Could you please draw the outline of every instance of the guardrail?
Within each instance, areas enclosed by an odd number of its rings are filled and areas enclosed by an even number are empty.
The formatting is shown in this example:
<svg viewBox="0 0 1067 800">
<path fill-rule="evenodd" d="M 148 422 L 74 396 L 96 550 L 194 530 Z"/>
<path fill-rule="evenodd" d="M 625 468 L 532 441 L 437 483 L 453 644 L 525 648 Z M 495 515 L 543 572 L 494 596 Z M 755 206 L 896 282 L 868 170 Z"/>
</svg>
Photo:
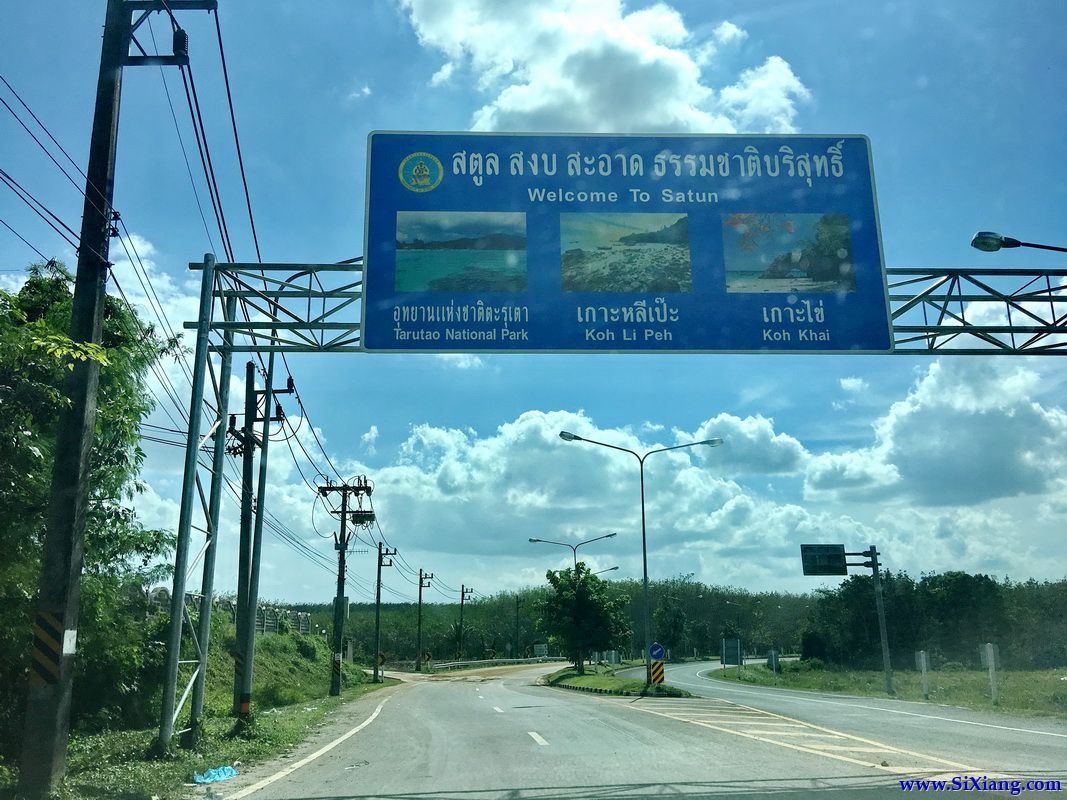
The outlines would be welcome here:
<svg viewBox="0 0 1067 800">
<path fill-rule="evenodd" d="M 427 670 L 432 672 L 486 666 L 498 666 L 568 661 L 563 657 L 538 657 L 523 659 L 499 659 L 434 663 L 426 665 Z"/>
</svg>

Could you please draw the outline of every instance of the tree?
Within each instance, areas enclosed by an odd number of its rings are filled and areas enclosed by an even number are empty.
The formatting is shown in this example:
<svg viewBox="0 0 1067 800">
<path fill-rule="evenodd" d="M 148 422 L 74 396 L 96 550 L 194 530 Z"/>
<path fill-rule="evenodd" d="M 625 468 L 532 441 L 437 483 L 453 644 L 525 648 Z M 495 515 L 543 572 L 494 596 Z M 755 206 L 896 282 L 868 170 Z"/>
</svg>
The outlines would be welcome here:
<svg viewBox="0 0 1067 800">
<path fill-rule="evenodd" d="M 143 528 L 128 505 L 143 486 L 135 479 L 144 457 L 137 428 L 153 407 L 145 378 L 152 364 L 166 353 L 174 353 L 178 344 L 161 340 L 129 310 L 109 295 L 104 310 L 102 346 L 79 344 L 68 339 L 73 280 L 62 265 L 55 262 L 31 266 L 27 280 L 15 294 L 0 291 L 0 487 L 0 550 L 4 555 L 0 581 L 0 683 L 0 752 L 10 752 L 20 731 L 34 607 L 59 412 L 68 402 L 61 387 L 75 360 L 96 360 L 101 366 L 99 404 L 91 461 L 89 505 L 87 510 L 82 600 L 71 720 L 76 726 L 92 718 L 108 723 L 146 705 L 138 696 L 158 657 L 150 642 L 158 637 L 145 613 L 144 588 L 168 572 L 159 562 L 171 547 L 171 533 Z"/>
<path fill-rule="evenodd" d="M 591 650 L 611 649 L 624 638 L 629 629 L 623 611 L 627 598 L 617 595 L 613 597 L 609 594 L 607 583 L 592 575 L 585 562 L 580 562 L 573 568 L 547 572 L 546 577 L 550 586 L 549 591 L 538 607 L 538 629 L 556 640 L 568 657 L 572 658 L 579 674 L 584 674 L 585 655 Z"/>
<path fill-rule="evenodd" d="M 675 651 L 672 655 L 678 654 L 684 646 L 687 617 L 681 601 L 675 593 L 668 592 L 663 598 L 653 614 L 653 620 L 655 627 L 655 635 L 660 643 L 667 649 Z"/>
</svg>

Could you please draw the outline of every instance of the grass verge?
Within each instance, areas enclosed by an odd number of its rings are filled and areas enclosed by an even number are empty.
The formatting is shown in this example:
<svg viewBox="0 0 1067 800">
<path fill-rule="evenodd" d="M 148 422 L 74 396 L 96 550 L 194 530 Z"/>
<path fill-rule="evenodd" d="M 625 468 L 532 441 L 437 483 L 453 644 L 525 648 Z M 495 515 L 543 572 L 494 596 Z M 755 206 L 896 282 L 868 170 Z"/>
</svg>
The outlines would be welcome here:
<svg viewBox="0 0 1067 800">
<path fill-rule="evenodd" d="M 252 725 L 239 731 L 229 713 L 232 700 L 233 661 L 228 655 L 233 635 L 232 626 L 222 626 L 212 633 L 212 656 L 209 660 L 203 736 L 195 750 L 177 748 L 177 735 L 170 753 L 162 759 L 147 758 L 157 733 L 156 728 L 97 732 L 73 731 L 69 740 L 67 778 L 56 800 L 179 800 L 187 795 L 194 774 L 225 765 L 235 766 L 239 773 L 250 765 L 286 752 L 350 701 L 379 688 L 400 683 L 393 678 L 374 685 L 360 667 L 343 663 L 344 686 L 341 697 L 328 697 L 331 655 L 329 646 L 319 637 L 284 634 L 256 637 Z M 12 771 L 0 767 L 0 799 L 14 797 L 16 777 Z M 158 695 L 144 697 L 144 701 L 158 708 Z M 218 787 L 225 794 L 225 782 Z"/>
<path fill-rule="evenodd" d="M 988 674 L 984 671 L 949 671 L 929 673 L 930 702 L 979 710 L 993 710 L 1040 715 L 1067 716 L 1067 669 L 1031 671 L 1002 671 L 997 673 L 999 701 L 997 707 L 992 704 Z M 764 666 L 749 665 L 740 671 L 740 681 L 744 684 L 885 697 L 883 672 L 820 668 L 813 668 L 804 662 L 782 662 L 783 671 L 777 676 Z M 893 673 L 897 699 L 924 701 L 920 672 L 898 671 Z M 707 676 L 722 680 L 738 682 L 738 667 L 708 672 Z"/>
<path fill-rule="evenodd" d="M 659 684 L 649 689 L 642 680 L 615 677 L 614 673 L 618 667 L 606 665 L 587 665 L 585 675 L 579 675 L 573 666 L 569 666 L 545 677 L 545 684 L 552 686 L 563 685 L 602 689 L 611 694 L 634 696 L 669 697 L 691 697 L 688 692 L 666 684 Z"/>
</svg>

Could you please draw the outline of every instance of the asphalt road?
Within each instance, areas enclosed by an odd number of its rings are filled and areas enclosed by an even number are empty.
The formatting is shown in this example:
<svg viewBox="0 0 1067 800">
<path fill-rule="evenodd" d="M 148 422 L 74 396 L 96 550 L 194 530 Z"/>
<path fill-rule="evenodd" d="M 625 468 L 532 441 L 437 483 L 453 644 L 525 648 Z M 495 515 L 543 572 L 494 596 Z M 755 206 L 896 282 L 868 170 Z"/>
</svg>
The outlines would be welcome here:
<svg viewBox="0 0 1067 800">
<path fill-rule="evenodd" d="M 884 703 L 733 687 L 699 677 L 701 664 L 670 669 L 668 680 L 707 697 L 680 700 L 615 698 L 534 686 L 533 679 L 552 668 L 529 669 L 504 677 L 422 681 L 380 691 L 348 705 L 291 756 L 256 768 L 213 789 L 226 800 L 329 800 L 382 798 L 412 800 L 580 800 L 588 798 L 715 798 L 771 796 L 785 799 L 831 796 L 866 799 L 907 796 L 898 785 L 901 777 L 1010 776 L 1067 777 L 1067 725 L 936 709 L 936 715 L 908 716 L 932 707 L 905 703 Z"/>
</svg>

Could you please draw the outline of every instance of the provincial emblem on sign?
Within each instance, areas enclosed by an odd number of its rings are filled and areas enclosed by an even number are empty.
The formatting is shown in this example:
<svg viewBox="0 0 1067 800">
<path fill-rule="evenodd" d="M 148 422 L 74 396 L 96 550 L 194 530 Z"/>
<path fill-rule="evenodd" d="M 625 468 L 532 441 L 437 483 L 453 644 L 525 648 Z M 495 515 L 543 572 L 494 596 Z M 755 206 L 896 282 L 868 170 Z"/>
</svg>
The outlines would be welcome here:
<svg viewBox="0 0 1067 800">
<path fill-rule="evenodd" d="M 443 178 L 444 170 L 440 160 L 432 154 L 424 152 L 416 152 L 405 157 L 400 164 L 398 174 L 401 183 L 409 190 L 415 192 L 429 192 L 438 186 Z"/>
</svg>

